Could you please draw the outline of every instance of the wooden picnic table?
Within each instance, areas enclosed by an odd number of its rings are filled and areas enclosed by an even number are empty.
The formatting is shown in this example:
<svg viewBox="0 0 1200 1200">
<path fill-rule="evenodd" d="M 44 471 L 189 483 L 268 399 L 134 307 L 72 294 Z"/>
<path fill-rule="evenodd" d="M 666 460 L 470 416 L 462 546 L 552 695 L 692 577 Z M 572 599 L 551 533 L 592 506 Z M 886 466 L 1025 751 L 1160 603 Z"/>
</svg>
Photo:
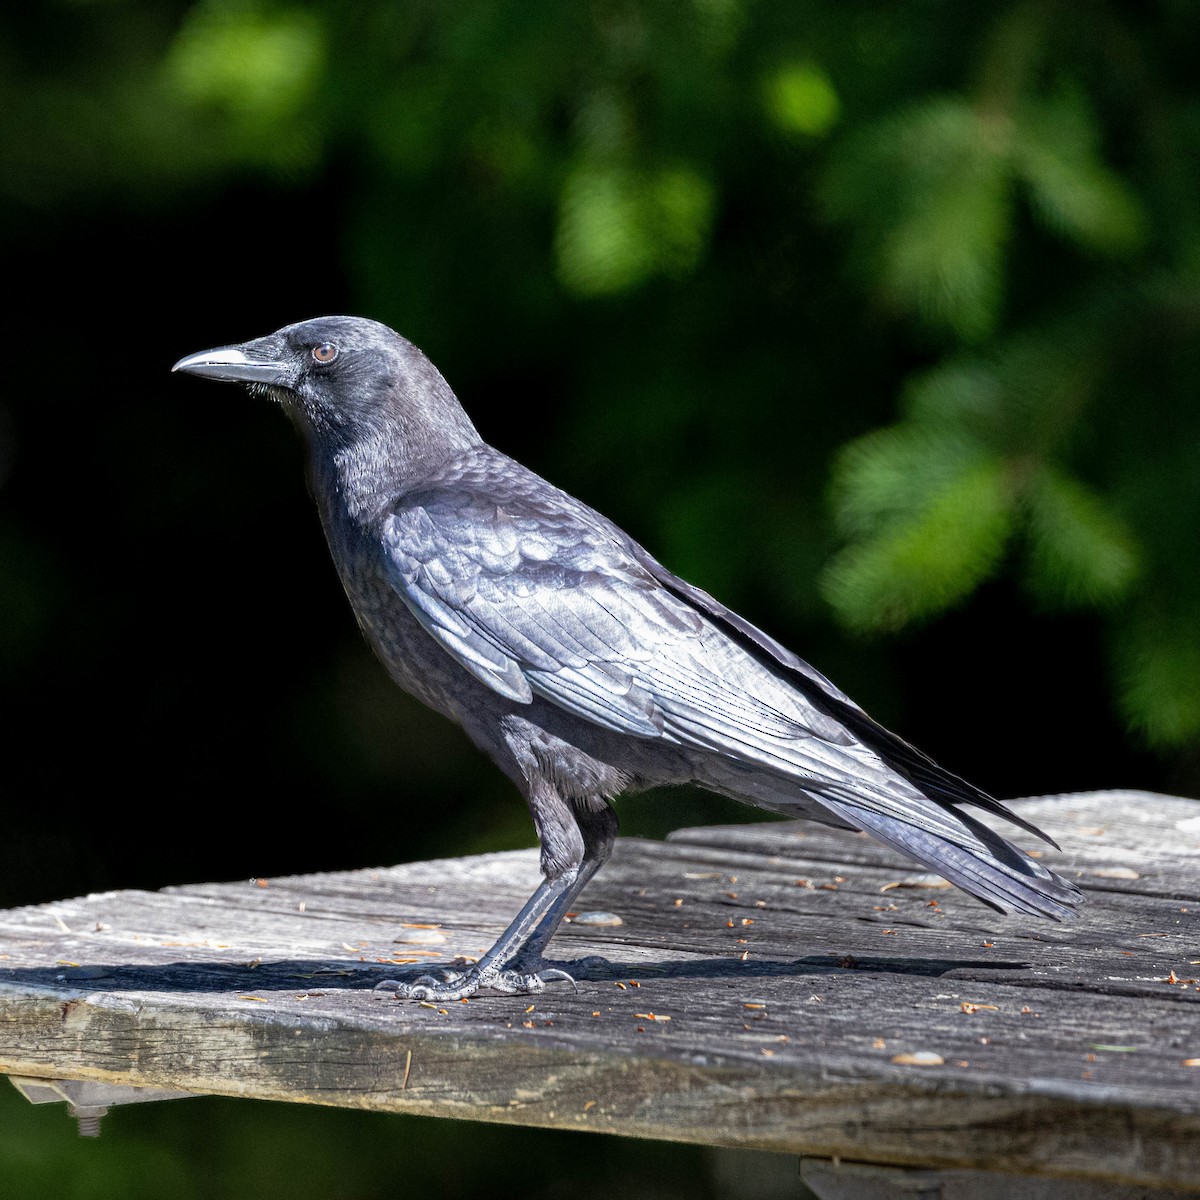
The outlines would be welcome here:
<svg viewBox="0 0 1200 1200">
<path fill-rule="evenodd" d="M 1059 838 L 1063 855 L 1009 828 L 1016 841 L 1080 884 L 1089 897 L 1080 920 L 1064 925 L 997 915 L 866 837 L 795 822 L 680 830 L 664 842 L 624 838 L 550 947 L 553 958 L 602 955 L 610 962 L 532 998 L 487 994 L 443 1006 L 396 1000 L 372 986 L 384 978 L 484 952 L 538 880 L 535 850 L 298 877 L 103 893 L 0 913 L 0 1066 L 33 1100 L 69 1099 L 90 1127 L 107 1104 L 177 1094 L 216 1094 L 566 1128 L 799 1153 L 829 1172 L 839 1160 L 893 1167 L 1016 1173 L 1058 1180 L 1200 1190 L 1200 803 L 1131 790 L 1021 800 L 1019 810 Z"/>
</svg>

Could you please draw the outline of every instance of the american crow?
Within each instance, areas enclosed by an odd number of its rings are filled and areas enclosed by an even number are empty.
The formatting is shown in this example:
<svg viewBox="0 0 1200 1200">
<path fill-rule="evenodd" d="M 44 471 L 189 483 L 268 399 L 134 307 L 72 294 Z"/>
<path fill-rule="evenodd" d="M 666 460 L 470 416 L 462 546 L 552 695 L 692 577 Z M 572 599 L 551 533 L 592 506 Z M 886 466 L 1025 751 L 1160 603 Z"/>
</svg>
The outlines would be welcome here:
<svg viewBox="0 0 1200 1200">
<path fill-rule="evenodd" d="M 949 772 L 876 722 L 823 676 L 778 642 L 671 572 L 608 519 L 484 442 L 442 376 L 420 350 L 381 323 L 355 317 L 322 317 L 286 327 L 266 337 L 185 357 L 173 370 L 241 383 L 280 402 L 308 443 L 313 491 L 335 564 L 362 630 L 396 683 L 460 725 L 526 796 L 540 843 L 543 882 L 489 952 L 467 970 L 393 985 L 401 996 L 445 1001 L 471 995 L 481 988 L 525 994 L 571 976 L 542 959 L 545 946 L 576 896 L 611 853 L 617 829 L 612 797 L 657 785 L 689 783 L 784 814 L 866 832 L 924 864 L 997 910 L 1065 919 L 1082 897 L 1077 888 L 1025 855 L 959 806 L 965 803 L 1046 836 L 987 794 Z"/>
</svg>

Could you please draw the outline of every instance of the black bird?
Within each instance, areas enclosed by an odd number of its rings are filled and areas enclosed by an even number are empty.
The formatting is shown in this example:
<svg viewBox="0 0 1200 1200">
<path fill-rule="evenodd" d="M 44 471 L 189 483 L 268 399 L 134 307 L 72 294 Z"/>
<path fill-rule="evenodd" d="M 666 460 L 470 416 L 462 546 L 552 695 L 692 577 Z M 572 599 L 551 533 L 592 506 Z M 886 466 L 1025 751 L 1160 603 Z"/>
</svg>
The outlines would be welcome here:
<svg viewBox="0 0 1200 1200">
<path fill-rule="evenodd" d="M 543 882 L 489 952 L 464 972 L 394 984 L 400 996 L 451 1001 L 485 989 L 531 993 L 570 975 L 542 959 L 543 949 L 582 888 L 609 856 L 618 828 L 611 801 L 618 793 L 687 782 L 776 812 L 866 832 L 928 866 L 995 909 L 1065 920 L 1082 897 L 1077 888 L 1028 857 L 959 806 L 968 804 L 1051 840 L 989 795 L 947 771 L 878 723 L 806 662 L 707 594 L 671 573 L 611 521 L 484 442 L 440 373 L 419 349 L 381 323 L 353 317 L 322 317 L 286 327 L 266 337 L 185 357 L 173 370 L 243 384 L 280 402 L 308 443 L 312 488 L 336 567 L 363 632 L 396 683 L 455 722 L 512 780 L 528 802 L 540 844 Z"/>
</svg>

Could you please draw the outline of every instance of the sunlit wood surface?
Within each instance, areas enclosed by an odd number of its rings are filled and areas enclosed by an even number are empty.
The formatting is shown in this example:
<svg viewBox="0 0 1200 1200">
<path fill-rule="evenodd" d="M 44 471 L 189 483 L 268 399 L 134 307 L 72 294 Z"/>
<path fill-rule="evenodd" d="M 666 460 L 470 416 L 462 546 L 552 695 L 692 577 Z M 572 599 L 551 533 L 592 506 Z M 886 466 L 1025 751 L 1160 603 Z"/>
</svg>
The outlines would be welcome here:
<svg viewBox="0 0 1200 1200">
<path fill-rule="evenodd" d="M 0 913 L 0 1070 L 15 1075 L 114 1083 L 761 1148 L 887 1164 L 964 1167 L 1200 1188 L 1200 803 L 1139 792 L 1102 792 L 1020 802 L 1021 811 L 1059 838 L 1062 855 L 1015 830 L 1013 839 L 1080 884 L 1089 897 L 1080 920 L 1064 926 L 996 915 L 864 837 L 795 822 L 683 830 L 664 843 L 626 839 L 577 905 L 580 915 L 551 944 L 552 958 L 602 955 L 610 961 L 536 997 L 486 995 L 437 1007 L 371 990 L 379 980 L 483 952 L 537 883 L 534 850 L 320 875 L 101 894 Z"/>
</svg>

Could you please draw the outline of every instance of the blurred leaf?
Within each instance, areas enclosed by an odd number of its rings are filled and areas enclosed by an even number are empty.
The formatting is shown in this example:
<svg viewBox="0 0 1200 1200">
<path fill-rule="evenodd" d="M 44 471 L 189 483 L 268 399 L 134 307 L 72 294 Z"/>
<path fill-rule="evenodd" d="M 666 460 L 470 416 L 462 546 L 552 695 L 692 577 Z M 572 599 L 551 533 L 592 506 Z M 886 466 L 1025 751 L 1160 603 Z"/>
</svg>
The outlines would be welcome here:
<svg viewBox="0 0 1200 1200">
<path fill-rule="evenodd" d="M 966 102 L 947 98 L 914 107 L 875 125 L 849 143 L 826 177 L 824 191 L 829 216 L 851 227 L 862 269 L 891 303 L 936 327 L 950 330 L 967 340 L 978 340 L 994 330 L 1000 312 L 1002 254 L 1009 234 L 1010 184 L 1003 139 Z"/>
<path fill-rule="evenodd" d="M 312 11 L 267 7 L 248 0 L 208 0 L 191 9 L 164 64 L 167 80 L 185 101 L 224 114 L 246 150 L 267 161 L 290 162 L 310 157 L 315 149 L 311 130 L 294 123 L 316 92 L 324 66 L 323 28 Z"/>
<path fill-rule="evenodd" d="M 999 316 L 1001 255 L 1007 237 L 1009 214 L 1009 188 L 1003 164 L 982 142 L 972 138 L 978 131 L 966 126 L 958 130 L 968 138 L 957 146 L 948 140 L 939 171 L 930 171 L 916 192 L 911 208 L 885 242 L 882 255 L 883 285 L 894 301 L 917 311 L 930 325 L 949 327 L 967 341 L 981 338 L 992 332 Z M 953 123 L 939 124 L 930 128 L 954 129 Z"/>
<path fill-rule="evenodd" d="M 839 616 L 849 627 L 861 630 L 892 630 L 943 611 L 962 599 L 996 568 L 1012 526 L 1012 507 L 1005 463 L 986 459 L 966 468 L 950 483 L 935 487 L 921 510 L 888 524 L 881 532 L 845 547 L 832 561 L 823 579 L 823 592 Z"/>
<path fill-rule="evenodd" d="M 568 289 L 584 296 L 615 294 L 633 288 L 655 274 L 680 275 L 695 266 L 707 243 L 714 202 L 712 184 L 688 167 L 673 167 L 644 173 L 625 166 L 585 163 L 572 172 L 562 189 L 556 245 L 559 274 Z"/>
<path fill-rule="evenodd" d="M 1091 607 L 1111 603 L 1126 593 L 1138 574 L 1138 555 L 1134 536 L 1121 519 L 1096 495 L 1076 480 L 1049 469 L 1041 471 L 1027 491 L 1029 553 L 1027 564 L 1027 583 L 1044 604 L 1056 607 Z"/>
<path fill-rule="evenodd" d="M 713 54 L 724 54 L 735 44 L 745 24 L 747 15 L 743 0 L 694 0 L 702 45 Z"/>
<path fill-rule="evenodd" d="M 1118 631 L 1114 644 L 1121 704 L 1130 724 L 1142 731 L 1150 743 L 1162 747 L 1194 748 L 1200 735 L 1200 611 L 1181 612 L 1166 616 L 1159 610 L 1153 617 L 1144 613 Z"/>
<path fill-rule="evenodd" d="M 590 162 L 597 163 L 606 159 L 614 161 L 627 152 L 635 139 L 635 117 L 627 98 L 612 87 L 591 89 L 581 105 L 574 121 L 574 130 L 585 150 Z"/>
<path fill-rule="evenodd" d="M 898 309 L 970 342 L 982 341 L 997 329 L 1003 296 L 1004 260 L 1013 231 L 1012 190 L 1017 180 L 1026 184 L 1033 206 L 1051 228 L 1083 247 L 1111 254 L 1127 254 L 1142 243 L 1145 224 L 1142 208 L 1128 186 L 1102 161 L 1095 119 L 1077 88 L 1049 99 L 1012 97 L 1007 108 L 950 96 L 913 106 L 868 125 L 846 143 L 826 173 L 823 190 L 827 215 L 849 228 L 860 271 Z"/>
<path fill-rule="evenodd" d="M 567 178 L 561 197 L 556 249 L 560 276 L 569 289 L 585 296 L 619 292 L 638 284 L 653 272 L 654 252 L 642 218 L 639 185 L 631 172 L 622 168 L 599 168 L 586 164 Z"/>
<path fill-rule="evenodd" d="M 834 469 L 831 493 L 836 520 L 842 532 L 848 535 L 870 534 L 897 521 L 909 520 L 921 512 L 940 491 L 951 486 L 986 454 L 978 441 L 949 427 L 905 423 L 874 432 L 854 441 L 840 453 Z"/>
<path fill-rule="evenodd" d="M 906 388 L 902 401 L 903 412 L 912 423 L 931 427 L 946 427 L 979 433 L 995 428 L 1005 399 L 1003 386 L 994 365 L 977 358 L 953 358 L 914 378 Z"/>
<path fill-rule="evenodd" d="M 660 269 L 668 275 L 680 275 L 689 271 L 697 264 L 707 245 L 711 227 L 715 202 L 714 189 L 710 181 L 685 166 L 657 171 L 646 194 L 646 218 L 657 248 L 657 262 Z"/>
<path fill-rule="evenodd" d="M 1075 88 L 1054 99 L 1030 105 L 1017 124 L 1014 139 L 1014 166 L 1029 188 L 1034 207 L 1050 227 L 1089 248 L 1112 254 L 1125 254 L 1139 247 L 1143 240 L 1145 220 L 1140 205 L 1123 181 L 1105 165 L 1099 154 L 1099 136 L 1094 119 L 1081 93 Z"/>
<path fill-rule="evenodd" d="M 797 63 L 781 67 L 763 81 L 763 101 L 770 119 L 782 132 L 817 137 L 824 135 L 837 122 L 841 109 L 839 97 L 827 75 L 820 67 L 809 63 Z"/>
<path fill-rule="evenodd" d="M 1085 305 L 1082 301 L 1062 318 L 1045 320 L 1031 330 L 994 341 L 988 349 L 957 355 L 916 376 L 906 388 L 901 404 L 906 418 L 913 423 L 933 428 L 945 426 L 967 432 L 998 451 L 1014 458 L 1041 459 L 1060 452 L 1110 370 L 1119 329 L 1128 318 L 1129 305 Z"/>
</svg>

